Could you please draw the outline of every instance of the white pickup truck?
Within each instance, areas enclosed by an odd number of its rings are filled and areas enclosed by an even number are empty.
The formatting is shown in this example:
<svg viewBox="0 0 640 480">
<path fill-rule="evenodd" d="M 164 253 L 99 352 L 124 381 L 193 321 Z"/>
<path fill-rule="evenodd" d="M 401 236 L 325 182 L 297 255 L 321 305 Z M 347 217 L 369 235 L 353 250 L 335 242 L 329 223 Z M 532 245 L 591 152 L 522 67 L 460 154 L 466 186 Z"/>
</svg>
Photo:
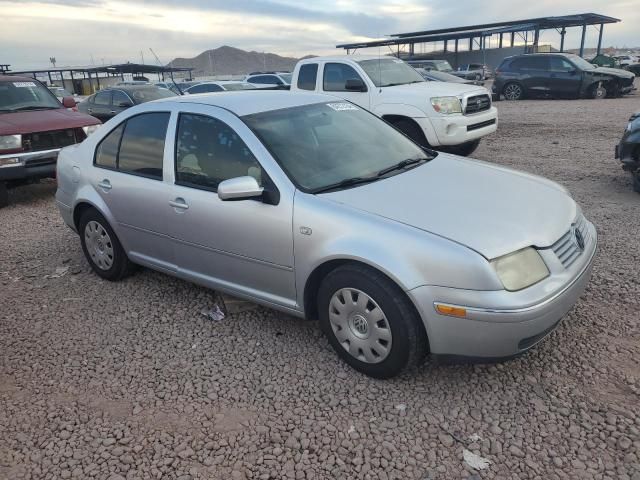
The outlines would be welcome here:
<svg viewBox="0 0 640 480">
<path fill-rule="evenodd" d="M 441 82 L 426 82 L 420 74 L 402 60 L 386 56 L 351 55 L 346 56 L 316 57 L 299 61 L 295 68 L 291 84 L 291 91 L 313 91 L 327 93 L 350 101 L 368 110 L 392 124 L 419 144 L 461 155 L 470 155 L 477 147 L 481 138 L 495 131 L 497 127 L 497 109 L 492 106 L 491 95 L 484 87 Z"/>
</svg>

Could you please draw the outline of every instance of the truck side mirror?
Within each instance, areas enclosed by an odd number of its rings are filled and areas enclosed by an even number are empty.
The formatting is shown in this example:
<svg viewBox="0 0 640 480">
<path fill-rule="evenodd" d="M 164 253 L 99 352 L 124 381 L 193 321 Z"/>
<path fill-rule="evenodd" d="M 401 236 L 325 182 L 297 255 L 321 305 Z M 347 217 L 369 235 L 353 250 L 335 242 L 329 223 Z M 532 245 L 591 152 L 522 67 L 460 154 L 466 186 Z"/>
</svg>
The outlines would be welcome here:
<svg viewBox="0 0 640 480">
<path fill-rule="evenodd" d="M 358 78 L 359 79 L 350 79 L 346 80 L 345 84 L 345 88 L 347 91 L 366 92 L 367 88 L 363 80 Z"/>
</svg>

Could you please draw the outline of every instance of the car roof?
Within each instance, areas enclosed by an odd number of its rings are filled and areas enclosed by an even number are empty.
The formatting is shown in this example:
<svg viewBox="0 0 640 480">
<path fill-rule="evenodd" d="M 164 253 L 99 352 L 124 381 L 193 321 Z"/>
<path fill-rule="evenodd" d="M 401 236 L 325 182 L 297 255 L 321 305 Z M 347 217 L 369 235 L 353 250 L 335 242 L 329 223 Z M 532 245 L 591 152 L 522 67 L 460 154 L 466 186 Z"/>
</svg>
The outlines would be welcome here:
<svg viewBox="0 0 640 480">
<path fill-rule="evenodd" d="M 140 84 L 136 85 L 116 85 L 107 87 L 95 93 L 98 93 L 108 91 L 116 90 L 131 91 L 135 91 L 152 89 L 161 88 L 154 84 Z"/>
<path fill-rule="evenodd" d="M 170 97 L 153 101 L 148 103 L 170 103 L 177 104 L 186 103 L 216 106 L 230 111 L 239 116 L 243 116 L 257 113 L 325 102 L 345 102 L 333 96 L 323 94 L 280 91 L 248 90 L 250 91 L 235 91 L 197 94 L 184 96 Z"/>
<path fill-rule="evenodd" d="M 388 55 L 368 55 L 352 54 L 350 55 L 340 55 L 328 56 L 314 57 L 306 59 L 300 61 L 300 63 L 312 63 L 320 61 L 343 61 L 347 60 L 356 61 L 367 60 L 388 59 L 397 60 L 397 57 L 392 56 Z"/>
<path fill-rule="evenodd" d="M 0 75 L 0 81 L 34 81 L 33 77 L 14 75 Z"/>
</svg>

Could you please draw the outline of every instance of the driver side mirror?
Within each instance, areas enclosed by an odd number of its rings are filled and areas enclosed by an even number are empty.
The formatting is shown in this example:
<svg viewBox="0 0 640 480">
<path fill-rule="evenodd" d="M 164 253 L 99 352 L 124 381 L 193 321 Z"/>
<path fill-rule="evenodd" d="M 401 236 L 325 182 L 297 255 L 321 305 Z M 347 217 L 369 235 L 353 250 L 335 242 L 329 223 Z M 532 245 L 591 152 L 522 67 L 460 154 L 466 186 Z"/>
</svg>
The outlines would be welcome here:
<svg viewBox="0 0 640 480">
<path fill-rule="evenodd" d="M 72 96 L 66 96 L 62 98 L 62 103 L 65 108 L 74 108 L 77 104 L 77 103 Z"/>
<path fill-rule="evenodd" d="M 348 79 L 345 83 L 345 88 L 347 91 L 366 92 L 367 88 L 363 80 L 361 79 Z"/>
<path fill-rule="evenodd" d="M 222 201 L 233 200 L 240 200 L 262 196 L 264 189 L 260 187 L 256 179 L 250 176 L 242 176 L 222 181 L 218 186 L 217 190 L 218 196 Z"/>
</svg>

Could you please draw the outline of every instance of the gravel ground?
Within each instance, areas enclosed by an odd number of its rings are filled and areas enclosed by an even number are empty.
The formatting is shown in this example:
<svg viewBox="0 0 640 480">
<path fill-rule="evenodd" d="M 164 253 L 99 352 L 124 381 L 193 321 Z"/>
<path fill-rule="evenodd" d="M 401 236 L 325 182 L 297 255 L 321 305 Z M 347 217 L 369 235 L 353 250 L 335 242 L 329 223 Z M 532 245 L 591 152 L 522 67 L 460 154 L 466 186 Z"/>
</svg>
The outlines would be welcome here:
<svg viewBox="0 0 640 480">
<path fill-rule="evenodd" d="M 376 381 L 352 371 L 337 358 L 314 322 L 303 322 L 264 308 L 245 310 L 215 322 L 204 317 L 200 311 L 222 301 L 218 294 L 146 269 L 121 283 L 101 282 L 83 259 L 78 238 L 63 225 L 53 202 L 54 185 L 50 183 L 13 190 L 12 205 L 0 212 L 0 478 L 197 479 L 320 479 L 324 478 L 397 479 L 640 479 L 640 324 L 640 196 L 632 191 L 630 178 L 613 158 L 613 149 L 631 112 L 640 111 L 640 95 L 622 99 L 595 101 L 528 101 L 500 104 L 500 132 L 483 142 L 475 157 L 544 175 L 567 185 L 599 230 L 601 244 L 593 279 L 584 296 L 561 325 L 546 341 L 519 359 L 492 366 L 425 366 L 393 380 Z M 473 469 L 465 460 L 464 449 L 491 462 Z M 468 462 L 483 460 L 467 455 Z"/>
</svg>

